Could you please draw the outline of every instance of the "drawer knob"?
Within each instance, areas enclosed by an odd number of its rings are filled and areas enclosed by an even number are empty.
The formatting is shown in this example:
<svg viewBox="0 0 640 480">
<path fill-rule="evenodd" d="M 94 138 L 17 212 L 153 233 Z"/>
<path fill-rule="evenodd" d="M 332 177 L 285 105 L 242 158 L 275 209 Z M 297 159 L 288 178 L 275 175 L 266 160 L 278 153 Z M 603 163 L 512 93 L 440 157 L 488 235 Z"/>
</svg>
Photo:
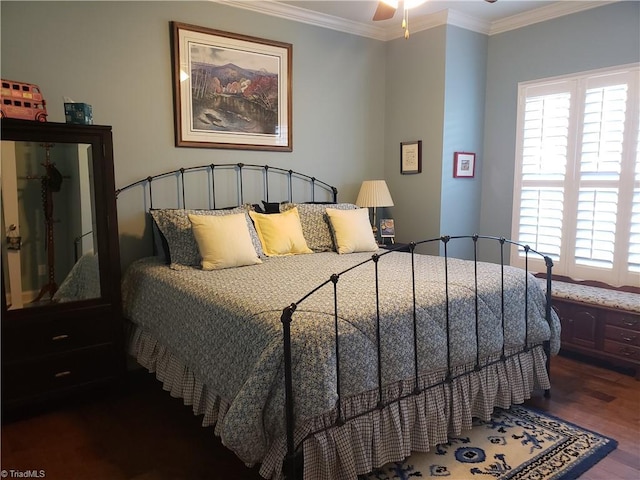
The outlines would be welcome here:
<svg viewBox="0 0 640 480">
<path fill-rule="evenodd" d="M 71 371 L 67 371 L 69 370 L 65 371 L 62 371 L 55 374 L 54 375 L 55 378 L 62 378 L 71 375 Z"/>
<path fill-rule="evenodd" d="M 625 348 L 623 348 L 619 350 L 619 352 L 620 354 L 627 357 L 635 356 L 637 352 L 633 350 L 628 350 Z"/>
<path fill-rule="evenodd" d="M 60 334 L 62 335 L 56 335 L 52 337 L 52 341 L 58 341 L 65 340 L 69 338 L 69 335 L 65 334 Z"/>
<path fill-rule="evenodd" d="M 639 320 L 633 319 L 635 320 L 623 320 L 623 322 L 622 322 L 625 326 L 629 326 L 632 327 L 637 325 L 638 321 Z"/>
<path fill-rule="evenodd" d="M 620 333 L 620 338 L 626 342 L 631 342 L 635 340 L 636 338 L 636 336 L 635 335 L 631 336 L 629 336 L 623 333 Z"/>
</svg>

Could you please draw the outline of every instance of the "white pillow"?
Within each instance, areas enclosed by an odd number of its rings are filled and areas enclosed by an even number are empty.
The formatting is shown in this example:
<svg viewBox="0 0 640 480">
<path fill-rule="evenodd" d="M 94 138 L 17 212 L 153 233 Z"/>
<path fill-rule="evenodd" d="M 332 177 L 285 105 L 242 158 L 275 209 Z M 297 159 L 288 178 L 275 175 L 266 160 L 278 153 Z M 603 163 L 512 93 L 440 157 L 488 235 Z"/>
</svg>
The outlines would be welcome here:
<svg viewBox="0 0 640 480">
<path fill-rule="evenodd" d="M 303 233 L 297 208 L 294 208 L 285 212 L 277 214 L 262 214 L 251 211 L 249 214 L 254 223 L 265 254 L 269 256 L 277 256 L 314 253 L 308 247 Z"/>
<path fill-rule="evenodd" d="M 189 214 L 188 216 L 199 251 L 202 258 L 201 265 L 203 270 L 212 270 L 229 268 L 262 263 L 257 254 L 253 245 L 244 213 L 230 215 L 214 216 Z"/>
<path fill-rule="evenodd" d="M 342 210 L 327 208 L 326 211 L 334 234 L 337 252 L 341 254 L 360 252 L 372 252 L 378 250 L 378 246 L 369 221 L 369 209 L 363 208 L 352 210 Z"/>
</svg>

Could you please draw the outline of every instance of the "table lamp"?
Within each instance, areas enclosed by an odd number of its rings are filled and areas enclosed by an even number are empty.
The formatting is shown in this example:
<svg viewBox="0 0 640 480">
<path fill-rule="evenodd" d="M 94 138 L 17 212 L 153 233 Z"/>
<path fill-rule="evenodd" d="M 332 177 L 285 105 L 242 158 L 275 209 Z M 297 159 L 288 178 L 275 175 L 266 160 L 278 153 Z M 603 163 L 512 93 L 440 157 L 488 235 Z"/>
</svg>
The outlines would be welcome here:
<svg viewBox="0 0 640 480">
<path fill-rule="evenodd" d="M 362 184 L 355 204 L 360 207 L 373 207 L 373 220 L 372 229 L 377 241 L 378 224 L 377 226 L 377 207 L 389 207 L 394 205 L 393 201 L 386 183 L 384 180 L 365 180 Z"/>
</svg>

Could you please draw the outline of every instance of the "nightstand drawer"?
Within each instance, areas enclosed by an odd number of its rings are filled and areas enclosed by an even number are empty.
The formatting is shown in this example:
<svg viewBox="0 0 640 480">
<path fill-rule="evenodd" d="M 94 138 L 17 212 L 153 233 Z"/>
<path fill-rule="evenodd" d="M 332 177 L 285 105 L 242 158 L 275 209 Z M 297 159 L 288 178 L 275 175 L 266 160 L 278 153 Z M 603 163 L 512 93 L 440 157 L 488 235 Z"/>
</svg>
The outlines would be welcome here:
<svg viewBox="0 0 640 480">
<path fill-rule="evenodd" d="M 116 350 L 111 346 L 92 348 L 81 350 L 68 354 L 56 355 L 39 359 L 13 363 L 9 365 L 3 365 L 2 372 L 2 381 L 3 401 L 9 401 L 31 397 L 53 391 L 77 386 L 112 376 L 118 375 L 117 367 L 120 363 L 116 357 Z"/>
<path fill-rule="evenodd" d="M 609 325 L 606 325 L 605 330 L 605 338 L 617 342 L 636 346 L 640 346 L 640 332 L 624 328 L 621 328 Z"/>
<path fill-rule="evenodd" d="M 3 351 L 3 361 L 15 361 L 70 351 L 78 348 L 114 342 L 113 324 L 107 316 L 97 316 L 79 316 L 46 320 L 34 327 L 34 325 L 15 325 L 19 322 L 14 322 L 11 328 L 4 328 L 2 345 Z"/>
<path fill-rule="evenodd" d="M 622 328 L 635 330 L 640 332 L 640 315 L 628 313 L 621 313 L 607 312 L 606 319 L 606 324 L 616 326 Z"/>
<path fill-rule="evenodd" d="M 616 342 L 609 340 L 604 340 L 604 351 L 626 360 L 640 362 L 640 347 Z"/>
</svg>

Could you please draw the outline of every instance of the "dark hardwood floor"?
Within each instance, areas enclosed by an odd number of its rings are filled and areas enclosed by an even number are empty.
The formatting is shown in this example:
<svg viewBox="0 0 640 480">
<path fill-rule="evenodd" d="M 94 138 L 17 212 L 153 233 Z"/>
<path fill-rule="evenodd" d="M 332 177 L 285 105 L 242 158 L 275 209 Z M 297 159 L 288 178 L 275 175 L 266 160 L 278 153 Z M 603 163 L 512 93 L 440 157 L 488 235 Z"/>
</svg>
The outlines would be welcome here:
<svg viewBox="0 0 640 480">
<path fill-rule="evenodd" d="M 249 469 L 221 444 L 211 428 L 202 428 L 198 417 L 193 416 L 190 407 L 183 406 L 181 399 L 170 398 L 153 376 L 141 372 L 131 375 L 129 391 L 60 408 L 31 417 L 5 421 L 1 433 L 1 469 L 14 471 L 43 470 L 47 480 L 160 480 L 259 480 L 257 468 Z M 539 395 L 527 402 L 528 405 L 618 440 L 619 447 L 586 473 L 580 479 L 640 479 L 640 383 L 628 374 L 595 366 L 560 356 L 552 359 L 552 394 L 549 400 Z"/>
</svg>

